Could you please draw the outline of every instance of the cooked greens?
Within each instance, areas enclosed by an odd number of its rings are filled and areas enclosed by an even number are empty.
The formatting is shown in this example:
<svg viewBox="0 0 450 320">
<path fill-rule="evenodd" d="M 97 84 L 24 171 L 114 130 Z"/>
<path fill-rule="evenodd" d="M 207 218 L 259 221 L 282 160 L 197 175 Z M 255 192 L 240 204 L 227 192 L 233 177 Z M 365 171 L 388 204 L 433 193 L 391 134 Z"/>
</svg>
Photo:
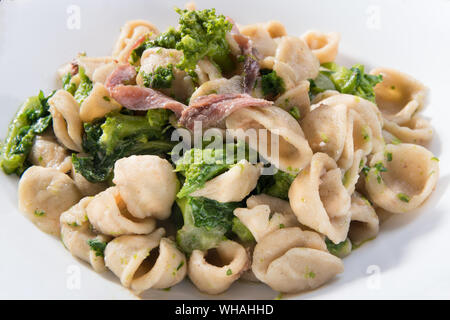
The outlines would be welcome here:
<svg viewBox="0 0 450 320">
<path fill-rule="evenodd" d="M 271 70 L 267 69 L 263 69 L 260 71 L 262 76 L 261 80 L 262 90 L 265 97 L 272 99 L 281 94 L 285 92 L 285 85 L 283 79 L 277 75 L 276 71 Z"/>
<path fill-rule="evenodd" d="M 80 81 L 79 85 L 74 94 L 74 97 L 76 101 L 80 104 L 89 96 L 89 94 L 92 90 L 93 86 L 92 82 L 86 74 L 84 68 L 80 67 L 79 66 L 79 71 Z"/>
<path fill-rule="evenodd" d="M 32 147 L 35 136 L 44 132 L 50 124 L 52 119 L 49 109 L 48 100 L 52 95 L 45 97 L 44 93 L 40 91 L 39 95 L 27 99 L 17 113 L 15 117 L 9 126 L 7 136 L 1 150 L 0 161 L 0 166 L 5 173 L 10 174 L 15 173 L 20 176 L 26 168 L 30 166 L 27 160 L 28 155 Z"/>
<path fill-rule="evenodd" d="M 257 193 L 262 193 L 285 200 L 288 200 L 288 195 L 289 189 L 296 176 L 292 174 L 279 170 L 273 175 L 261 176 L 258 182 L 258 188 Z"/>
<path fill-rule="evenodd" d="M 153 73 L 148 73 L 141 71 L 144 86 L 151 88 L 157 89 L 166 88 L 170 88 L 172 84 L 174 77 L 173 71 L 173 67 L 170 63 L 167 67 L 163 67 L 159 66 Z"/>
</svg>

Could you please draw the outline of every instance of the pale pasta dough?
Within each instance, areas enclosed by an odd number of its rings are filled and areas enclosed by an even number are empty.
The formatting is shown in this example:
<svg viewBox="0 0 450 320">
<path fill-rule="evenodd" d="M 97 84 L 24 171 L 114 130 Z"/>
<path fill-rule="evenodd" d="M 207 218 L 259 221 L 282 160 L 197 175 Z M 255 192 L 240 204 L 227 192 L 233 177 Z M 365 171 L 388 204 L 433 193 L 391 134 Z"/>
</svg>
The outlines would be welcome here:
<svg viewBox="0 0 450 320">
<path fill-rule="evenodd" d="M 389 120 L 384 120 L 383 130 L 388 132 L 402 142 L 422 145 L 425 146 L 430 142 L 433 136 L 433 130 L 431 126 L 429 121 L 419 116 L 413 116 L 411 119 L 401 125 Z"/>
<path fill-rule="evenodd" d="M 393 145 L 391 144 L 386 146 L 386 151 L 374 154 L 370 162 L 371 169 L 368 173 L 365 185 L 371 200 L 378 206 L 390 212 L 397 213 L 404 213 L 412 210 L 420 206 L 430 195 L 436 185 L 439 173 L 439 166 L 438 161 L 431 152 L 421 146 L 410 144 L 405 144 Z M 381 166 L 387 170 L 379 170 Z"/>
<path fill-rule="evenodd" d="M 289 190 L 289 202 L 300 223 L 327 236 L 331 240 L 335 243 L 343 242 L 347 235 L 350 223 L 350 196 L 342 183 L 342 175 L 334 160 L 324 153 L 315 153 L 309 166 L 298 175 L 292 184 Z"/>
<path fill-rule="evenodd" d="M 51 136 L 39 136 L 35 138 L 28 159 L 33 165 L 45 167 L 54 168 L 64 173 L 69 171 L 71 166 L 71 160 L 69 156 L 69 152 L 57 142 L 55 138 Z"/>
<path fill-rule="evenodd" d="M 238 75 L 233 77 L 229 79 L 223 78 L 212 80 L 205 82 L 199 87 L 194 92 L 191 97 L 192 102 L 199 98 L 199 97 L 204 96 L 211 94 L 238 94 L 243 93 L 243 89 L 242 82 L 243 81 L 242 77 Z"/>
<path fill-rule="evenodd" d="M 256 186 L 261 173 L 261 165 L 253 165 L 245 159 L 239 162 L 226 172 L 206 182 L 202 188 L 190 194 L 194 197 L 205 197 L 222 203 L 231 202 L 238 202 L 243 200 Z"/>
<path fill-rule="evenodd" d="M 168 218 L 171 212 L 171 208 L 175 200 L 177 191 L 177 179 L 172 166 L 168 161 L 157 156 L 145 155 L 140 156 L 133 156 L 118 160 L 115 164 L 113 181 L 116 185 L 124 202 L 130 214 L 137 218 L 142 218 L 151 217 L 162 220 Z"/>
<path fill-rule="evenodd" d="M 238 279 L 244 271 L 248 269 L 250 262 L 244 247 L 236 242 L 229 240 L 221 242 L 217 248 L 209 251 L 216 251 L 216 255 L 209 259 L 208 258 L 210 252 L 205 252 L 198 250 L 194 250 L 191 255 L 188 264 L 188 275 L 190 279 L 200 291 L 210 294 L 219 294 L 225 291 L 230 287 L 232 283 Z"/>
<path fill-rule="evenodd" d="M 82 151 L 82 132 L 83 132 L 81 120 L 79 116 L 79 105 L 72 95 L 68 92 L 62 89 L 57 91 L 48 101 L 53 120 L 53 129 L 56 136 L 60 143 L 70 150 L 78 151 L 78 152 Z"/>
<path fill-rule="evenodd" d="M 329 62 L 333 62 L 337 56 L 340 38 L 340 34 L 336 32 L 324 33 L 317 31 L 309 31 L 304 34 L 301 37 L 307 44 L 314 54 L 319 60 L 321 64 Z"/>
<path fill-rule="evenodd" d="M 415 113 L 423 107 L 426 90 L 425 86 L 410 76 L 406 74 L 393 69 L 383 68 L 378 68 L 371 71 L 371 74 L 382 75 L 383 81 L 375 86 L 376 103 L 384 118 L 400 124 L 407 123 Z"/>
<path fill-rule="evenodd" d="M 111 187 L 106 190 L 96 195 L 89 204 L 86 209 L 89 220 L 95 229 L 104 234 L 114 236 L 133 234 L 147 234 L 154 230 L 156 226 L 155 220 L 151 218 L 141 219 L 134 218 L 128 211 L 117 187 Z"/>
<path fill-rule="evenodd" d="M 343 265 L 340 259 L 328 253 L 325 243 L 321 236 L 316 233 L 309 231 L 303 231 L 299 228 L 285 228 L 272 232 L 256 245 L 253 256 L 252 270 L 258 279 L 267 284 L 273 289 L 280 292 L 293 293 L 316 288 L 328 281 L 343 271 Z"/>
<path fill-rule="evenodd" d="M 95 83 L 92 90 L 89 95 L 82 103 L 80 107 L 79 114 L 80 120 L 83 122 L 91 122 L 96 119 L 104 117 L 107 114 L 111 112 L 120 110 L 122 106 L 110 96 L 108 89 L 101 83 Z"/>
<path fill-rule="evenodd" d="M 263 157 L 268 160 L 278 168 L 286 172 L 292 172 L 296 173 L 305 167 L 309 162 L 312 156 L 312 152 L 297 121 L 287 112 L 277 107 L 267 107 L 263 108 L 246 108 L 233 112 L 226 120 L 226 125 L 228 132 L 236 137 L 240 140 L 246 140 L 251 148 L 258 150 Z M 251 136 L 253 137 L 246 137 L 246 133 Z"/>
<path fill-rule="evenodd" d="M 102 68 L 107 65 L 114 63 L 114 59 L 111 57 L 95 57 L 79 56 L 76 60 L 77 64 L 84 69 L 85 74 L 90 78 L 88 79 L 93 79 L 95 73 L 98 69 Z"/>
<path fill-rule="evenodd" d="M 93 196 L 107 189 L 109 184 L 105 183 L 94 183 L 90 182 L 79 173 L 77 173 L 73 165 L 71 165 L 70 171 L 70 175 L 83 197 L 92 196 Z"/>
<path fill-rule="evenodd" d="M 309 93 L 308 95 L 310 85 L 309 81 L 305 80 L 300 82 L 297 86 L 289 90 L 283 94 L 275 101 L 275 105 L 287 111 L 291 111 L 294 108 L 298 108 L 300 114 L 300 118 L 304 118 L 310 111 L 310 104 Z"/>
<path fill-rule="evenodd" d="M 53 168 L 46 168 L 38 166 L 34 166 L 25 171 L 19 183 L 18 194 L 20 211 L 40 229 L 45 232 L 50 234 L 59 235 L 60 231 L 60 215 L 78 202 L 82 198 L 73 181 L 65 174 Z"/>
<path fill-rule="evenodd" d="M 378 234 L 379 228 L 379 219 L 374 209 L 366 198 L 357 192 L 352 194 L 351 201 L 351 206 L 350 210 L 351 214 L 351 222 L 349 231 L 348 235 L 353 245 L 359 245 L 365 241 L 374 238 Z"/>
</svg>

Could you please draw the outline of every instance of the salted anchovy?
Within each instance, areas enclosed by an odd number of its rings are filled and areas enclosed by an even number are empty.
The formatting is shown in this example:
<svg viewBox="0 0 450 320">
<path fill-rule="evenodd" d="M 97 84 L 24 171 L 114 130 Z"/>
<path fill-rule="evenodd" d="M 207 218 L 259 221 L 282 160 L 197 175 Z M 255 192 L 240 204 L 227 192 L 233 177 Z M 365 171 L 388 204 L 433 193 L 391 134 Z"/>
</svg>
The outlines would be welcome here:
<svg viewBox="0 0 450 320">
<path fill-rule="evenodd" d="M 198 121 L 202 123 L 202 128 L 207 128 L 215 126 L 233 112 L 242 108 L 251 107 L 265 107 L 270 106 L 274 103 L 269 101 L 255 98 L 247 94 L 213 94 L 200 97 L 191 103 L 189 107 L 183 111 L 179 123 L 189 129 L 194 130 L 194 123 Z"/>
</svg>

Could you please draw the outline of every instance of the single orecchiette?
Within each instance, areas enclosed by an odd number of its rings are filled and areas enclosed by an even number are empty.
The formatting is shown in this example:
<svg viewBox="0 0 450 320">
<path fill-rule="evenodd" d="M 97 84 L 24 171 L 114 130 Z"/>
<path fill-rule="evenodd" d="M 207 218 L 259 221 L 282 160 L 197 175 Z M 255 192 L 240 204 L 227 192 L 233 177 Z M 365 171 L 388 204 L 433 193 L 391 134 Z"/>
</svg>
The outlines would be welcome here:
<svg viewBox="0 0 450 320">
<path fill-rule="evenodd" d="M 227 290 L 233 282 L 237 280 L 244 271 L 248 269 L 250 262 L 246 251 L 244 247 L 236 242 L 230 240 L 226 240 L 221 242 L 217 248 L 205 252 L 198 250 L 193 251 L 188 263 L 188 273 L 189 277 L 196 287 L 201 291 L 210 294 L 219 294 Z"/>
<path fill-rule="evenodd" d="M 96 251 L 91 248 L 88 241 L 94 241 L 106 244 L 110 239 L 110 237 L 94 233 L 90 228 L 90 225 L 87 217 L 86 208 L 92 199 L 93 198 L 88 197 L 82 199 L 80 202 L 72 207 L 67 211 L 61 214 L 60 218 L 61 230 L 61 239 L 64 245 L 71 253 L 73 255 L 91 264 L 91 265 L 96 272 L 102 272 L 106 270 L 102 252 Z"/>
<path fill-rule="evenodd" d="M 71 167 L 71 159 L 69 156 L 69 152 L 57 142 L 55 138 L 51 136 L 37 136 L 34 141 L 28 158 L 30 162 L 34 165 L 51 168 L 55 168 L 64 173 L 69 171 Z"/>
<path fill-rule="evenodd" d="M 197 98 L 211 94 L 238 94 L 243 93 L 242 81 L 243 80 L 241 76 L 237 75 L 229 79 L 223 78 L 213 80 L 205 82 L 193 93 L 191 97 L 191 101 L 195 101 Z"/>
<path fill-rule="evenodd" d="M 205 58 L 199 61 L 198 61 L 197 65 L 196 72 L 198 76 L 198 82 L 201 84 L 205 83 L 205 82 L 223 78 L 222 77 L 222 75 L 220 71 L 209 59 Z"/>
<path fill-rule="evenodd" d="M 327 33 L 323 33 L 318 31 L 309 31 L 300 37 L 307 43 L 307 44 L 314 54 L 319 60 L 321 64 L 334 61 L 338 52 L 339 43 L 340 39 L 340 34 L 336 32 Z"/>
<path fill-rule="evenodd" d="M 108 188 L 108 184 L 103 182 L 99 183 L 94 183 L 90 182 L 79 173 L 77 173 L 72 163 L 70 170 L 70 174 L 72 178 L 83 197 L 92 196 L 93 196 L 107 189 Z"/>
<path fill-rule="evenodd" d="M 177 249 L 175 243 L 171 240 L 167 238 L 161 238 L 165 233 L 164 229 L 160 228 L 148 235 L 133 235 L 121 236 L 108 243 L 105 250 L 105 262 L 107 267 L 120 278 L 122 285 L 126 287 L 130 287 L 138 293 L 151 288 L 161 289 L 170 287 L 180 282 L 185 277 L 187 268 L 185 255 Z"/>
<path fill-rule="evenodd" d="M 76 60 L 79 66 L 83 68 L 85 72 L 86 75 L 92 80 L 95 72 L 100 68 L 104 67 L 106 65 L 114 62 L 113 58 L 108 56 L 106 57 L 95 57 L 79 56 Z"/>
<path fill-rule="evenodd" d="M 116 110 L 120 110 L 122 106 L 110 96 L 108 89 L 101 83 L 95 83 L 92 90 L 89 95 L 82 103 L 80 107 L 79 114 L 80 120 L 83 122 L 91 122 L 96 119 L 104 117 L 107 114 L 111 112 Z"/>
<path fill-rule="evenodd" d="M 416 111 L 420 110 L 423 106 L 426 90 L 423 84 L 406 74 L 393 69 L 383 68 L 378 68 L 371 71 L 371 74 L 382 75 L 383 81 L 375 86 L 376 103 L 384 118 L 400 124 L 406 123 L 413 116 Z"/>
<path fill-rule="evenodd" d="M 61 89 L 56 92 L 48 102 L 50 106 L 50 111 L 52 115 L 54 132 L 59 142 L 63 144 L 68 149 L 80 152 L 82 149 L 82 132 L 83 134 L 82 124 L 79 115 L 79 105 L 72 95 L 68 92 Z"/>
<path fill-rule="evenodd" d="M 151 23 L 147 21 L 141 20 L 133 20 L 127 22 L 121 29 L 120 35 L 115 45 L 113 52 L 112 57 L 116 59 L 122 63 L 128 63 L 128 59 L 135 45 L 138 41 L 142 39 L 146 36 L 150 39 L 156 38 L 159 34 L 158 28 Z"/>
<path fill-rule="evenodd" d="M 231 114 L 226 120 L 227 131 L 238 139 L 247 141 L 250 147 L 259 152 L 262 156 L 273 164 L 278 168 L 286 172 L 296 173 L 302 169 L 309 163 L 312 156 L 312 152 L 298 122 L 288 113 L 280 108 L 273 106 L 274 107 L 256 108 L 247 108 L 241 109 Z"/>
<path fill-rule="evenodd" d="M 351 206 L 350 210 L 351 214 L 351 222 L 349 231 L 348 235 L 353 245 L 358 245 L 367 240 L 374 238 L 378 234 L 379 228 L 379 219 L 374 209 L 371 205 L 367 199 L 357 192 L 355 192 L 351 198 Z"/>
<path fill-rule="evenodd" d="M 384 124 L 383 129 L 398 139 L 402 142 L 423 145 L 427 145 L 431 141 L 433 134 L 433 130 L 429 122 L 425 119 L 418 116 L 413 116 L 411 119 L 401 125 L 398 124 L 389 120 L 384 120 Z"/>
<path fill-rule="evenodd" d="M 309 81 L 305 80 L 300 82 L 297 86 L 289 90 L 283 94 L 275 101 L 275 105 L 289 112 L 293 108 L 298 108 L 300 114 L 300 118 L 304 118 L 308 114 L 310 110 L 310 104 L 309 93 L 308 95 L 310 85 Z"/>
<path fill-rule="evenodd" d="M 121 196 L 117 187 L 111 187 L 106 190 L 96 195 L 88 205 L 86 209 L 89 220 L 96 230 L 106 235 L 117 236 L 129 234 L 147 234 L 154 230 L 156 225 L 155 220 L 151 218 L 141 219 L 134 218 L 128 211 L 126 206 Z"/>
<path fill-rule="evenodd" d="M 292 184 L 289 190 L 289 202 L 300 223 L 325 235 L 336 244 L 345 240 L 348 232 L 351 217 L 349 211 L 351 201 L 349 194 L 343 185 L 341 171 L 337 166 L 334 160 L 324 153 L 317 153 L 313 155 L 310 165 L 299 174 Z"/>
<path fill-rule="evenodd" d="M 112 72 L 117 68 L 118 64 L 118 63 L 115 59 L 114 61 L 98 66 L 95 70 L 92 75 L 92 78 L 90 78 L 94 84 L 96 83 L 100 83 L 105 84 L 107 79 Z"/>
<path fill-rule="evenodd" d="M 252 269 L 257 278 L 268 285 L 273 289 L 282 292 L 292 293 L 317 288 L 343 271 L 343 265 L 340 259 L 328 253 L 325 243 L 321 236 L 314 232 L 307 231 L 303 231 L 299 228 L 283 228 L 275 231 L 266 236 L 257 244 L 254 251 Z"/>
<path fill-rule="evenodd" d="M 234 215 L 238 217 L 241 222 L 247 227 L 254 237 L 257 242 L 258 242 L 268 234 L 281 228 L 290 227 L 298 225 L 297 219 L 290 207 L 289 202 L 266 195 L 251 196 L 247 201 L 247 208 L 238 208 L 234 210 Z"/>
<path fill-rule="evenodd" d="M 261 165 L 253 165 L 245 159 L 239 162 L 228 171 L 212 179 L 205 183 L 204 187 L 190 194 L 191 196 L 198 197 L 205 197 L 222 203 L 231 202 L 238 202 L 243 200 L 256 186 L 261 173 Z"/>
<path fill-rule="evenodd" d="M 60 231 L 60 215 L 78 202 L 81 198 L 81 194 L 70 177 L 54 168 L 46 168 L 38 166 L 33 166 L 26 170 L 19 183 L 18 198 L 19 196 L 19 208 L 25 215 L 29 219 L 40 229 L 45 232 L 50 234 L 59 235 Z"/>
<path fill-rule="evenodd" d="M 271 56 L 275 56 L 277 45 L 276 41 L 273 38 L 267 29 L 265 24 L 260 23 L 258 24 L 254 24 L 240 27 L 239 29 L 242 34 L 248 37 L 252 40 L 253 47 L 257 49 L 258 53 L 263 57 Z"/>
<path fill-rule="evenodd" d="M 389 144 L 384 151 L 374 154 L 370 162 L 371 169 L 367 174 L 365 185 L 370 198 L 377 206 L 381 207 L 390 212 L 397 213 L 402 213 L 410 211 L 420 206 L 428 197 L 435 187 L 438 179 L 439 171 L 439 166 L 438 161 L 431 152 L 421 146 L 412 144 L 403 144 L 395 145 Z"/>
<path fill-rule="evenodd" d="M 175 200 L 177 191 L 177 178 L 172 166 L 168 161 L 157 156 L 147 155 L 141 155 L 120 159 L 115 164 L 113 181 L 116 185 L 124 202 L 130 214 L 137 218 L 141 218 L 152 217 L 158 219 L 163 220 L 169 217 L 171 212 L 171 208 Z"/>
</svg>

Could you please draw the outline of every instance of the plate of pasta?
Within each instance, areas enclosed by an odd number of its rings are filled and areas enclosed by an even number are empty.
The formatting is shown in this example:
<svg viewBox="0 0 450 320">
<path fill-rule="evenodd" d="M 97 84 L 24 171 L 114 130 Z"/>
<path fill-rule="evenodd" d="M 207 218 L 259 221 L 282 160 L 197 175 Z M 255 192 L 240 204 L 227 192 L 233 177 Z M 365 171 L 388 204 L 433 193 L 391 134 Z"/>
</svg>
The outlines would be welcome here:
<svg viewBox="0 0 450 320">
<path fill-rule="evenodd" d="M 439 66 L 450 50 L 438 40 L 438 30 L 449 30 L 449 23 L 436 19 L 426 31 L 417 26 L 398 26 L 408 18 L 392 14 L 404 11 L 431 17 L 450 11 L 449 3 L 435 0 L 427 7 L 417 1 L 372 5 L 367 1 L 352 1 L 352 10 L 343 9 L 339 1 L 293 2 L 250 1 L 243 3 L 235 1 L 160 2 L 134 1 L 133 7 L 118 1 L 45 1 L 39 4 L 16 0 L 1 3 L 0 68 L 11 78 L 0 89 L 0 99 L 5 111 L 0 124 L 2 142 L 0 160 L 3 208 L 0 247 L 8 262 L 0 264 L 1 298 L 184 299 L 253 299 L 450 297 L 449 257 L 443 254 L 450 222 L 444 214 L 450 207 L 444 196 L 450 179 L 444 165 L 447 153 L 441 144 L 448 135 L 445 89 L 449 84 Z M 57 18 L 36 24 L 35 12 L 47 11 Z M 404 33 L 414 33 L 420 41 L 399 41 Z M 22 25 L 17 24 L 21 15 L 30 18 Z M 424 43 L 441 47 L 429 52 Z"/>
</svg>

